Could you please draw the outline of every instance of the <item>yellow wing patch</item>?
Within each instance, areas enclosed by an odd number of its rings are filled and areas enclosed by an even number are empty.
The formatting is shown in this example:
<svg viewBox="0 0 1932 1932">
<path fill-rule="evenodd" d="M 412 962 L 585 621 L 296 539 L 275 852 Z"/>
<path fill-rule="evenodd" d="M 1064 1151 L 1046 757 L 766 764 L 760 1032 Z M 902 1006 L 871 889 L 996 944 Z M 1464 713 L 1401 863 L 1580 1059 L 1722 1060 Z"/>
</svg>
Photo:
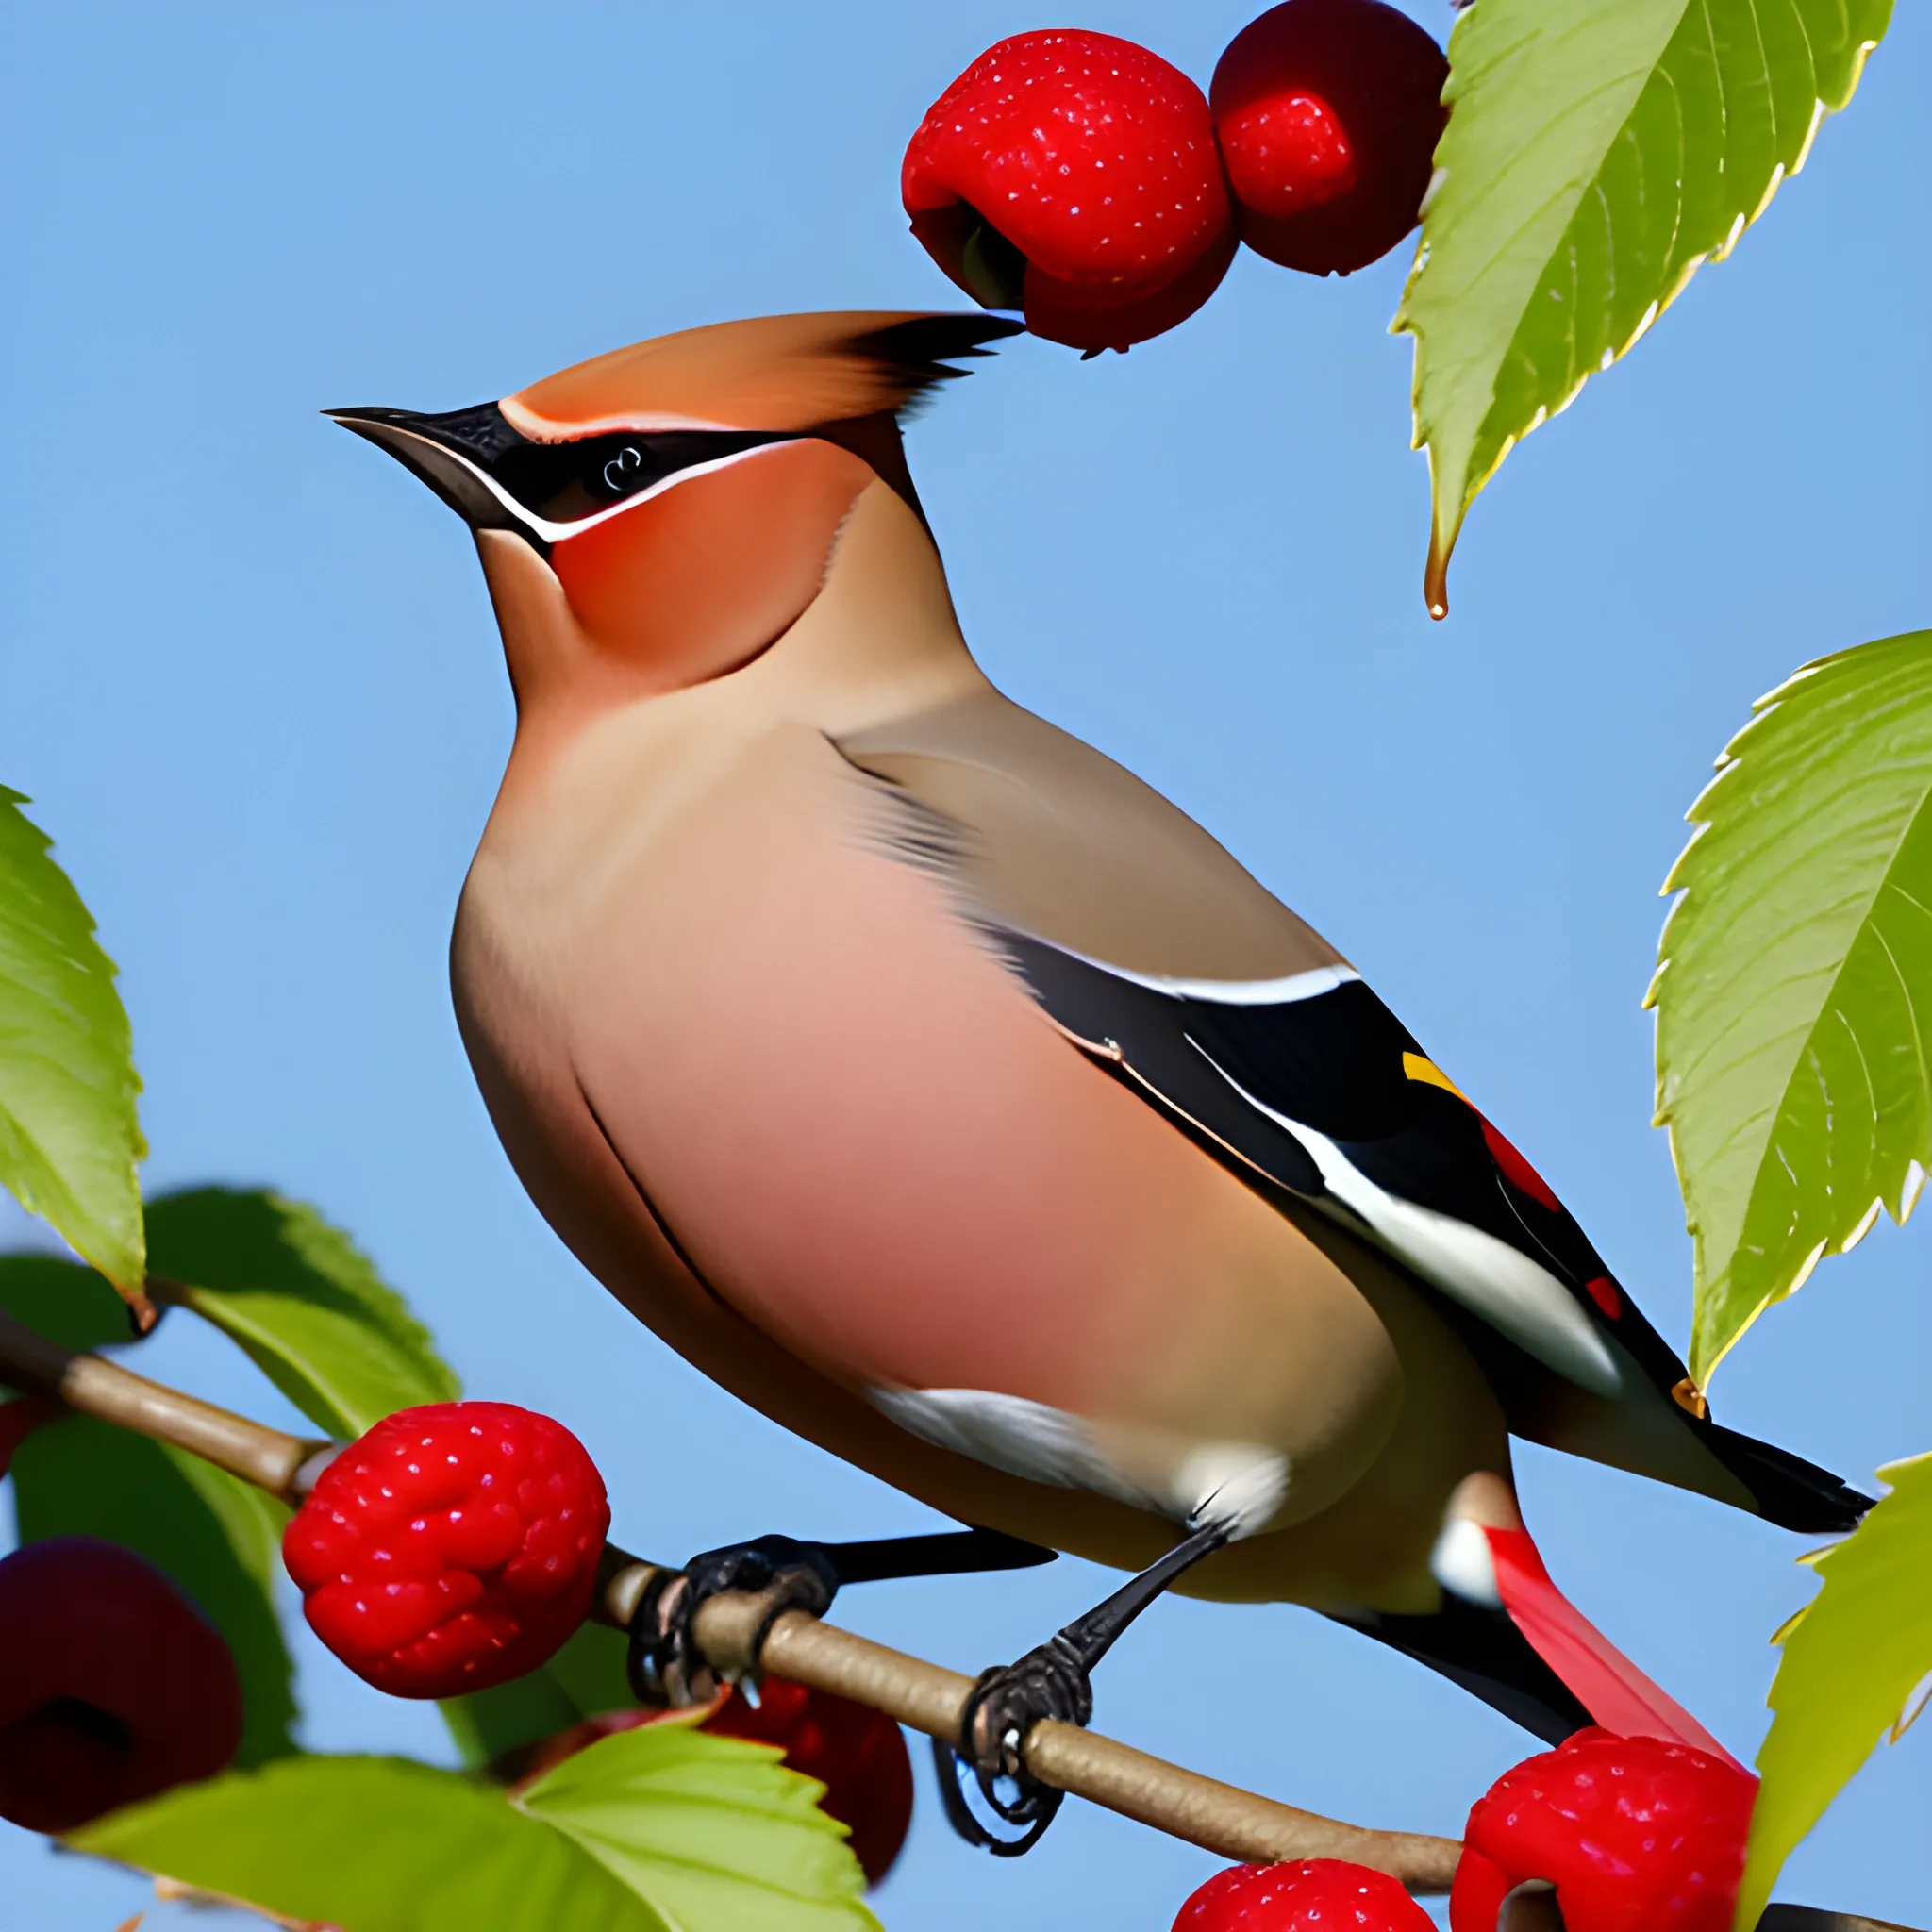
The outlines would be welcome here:
<svg viewBox="0 0 1932 1932">
<path fill-rule="evenodd" d="M 1451 1078 L 1430 1060 L 1422 1056 L 1405 1051 L 1402 1057 L 1404 1071 L 1409 1080 L 1438 1086 L 1468 1105 L 1474 1106 Z"/>
</svg>

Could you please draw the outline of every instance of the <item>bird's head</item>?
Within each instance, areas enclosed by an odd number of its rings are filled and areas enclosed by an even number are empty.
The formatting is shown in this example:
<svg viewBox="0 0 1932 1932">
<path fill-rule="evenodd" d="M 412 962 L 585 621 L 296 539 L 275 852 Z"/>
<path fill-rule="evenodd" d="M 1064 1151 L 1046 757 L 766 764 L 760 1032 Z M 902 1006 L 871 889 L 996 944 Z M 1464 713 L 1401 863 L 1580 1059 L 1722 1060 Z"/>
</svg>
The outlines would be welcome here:
<svg viewBox="0 0 1932 1932">
<path fill-rule="evenodd" d="M 938 384 L 963 372 L 947 365 L 1018 327 L 991 315 L 841 312 L 732 322 L 654 339 L 568 368 L 496 402 L 434 415 L 377 407 L 331 410 L 334 420 L 384 448 L 428 484 L 475 530 L 522 702 L 539 686 L 596 684 L 613 695 L 646 695 L 700 683 L 749 664 L 791 627 L 817 597 L 842 524 L 868 486 L 881 482 L 919 514 L 899 439 L 899 413 Z"/>
</svg>

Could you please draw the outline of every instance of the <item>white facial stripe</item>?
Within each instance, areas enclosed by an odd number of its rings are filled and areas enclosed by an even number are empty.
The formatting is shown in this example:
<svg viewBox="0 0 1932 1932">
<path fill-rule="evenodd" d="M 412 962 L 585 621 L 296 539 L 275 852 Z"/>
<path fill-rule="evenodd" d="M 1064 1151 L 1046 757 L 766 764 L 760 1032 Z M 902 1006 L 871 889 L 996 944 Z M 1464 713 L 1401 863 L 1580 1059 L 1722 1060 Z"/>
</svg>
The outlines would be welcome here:
<svg viewBox="0 0 1932 1932">
<path fill-rule="evenodd" d="M 1592 1392 L 1614 1398 L 1625 1388 L 1620 1364 L 1591 1319 L 1557 1277 L 1519 1249 L 1453 1216 L 1403 1200 L 1380 1188 L 1352 1165 L 1331 1139 L 1265 1106 L 1204 1053 L 1203 1057 L 1241 1097 L 1291 1134 L 1312 1157 L 1330 1193 L 1359 1219 L 1380 1244 L 1551 1369 Z"/>
<path fill-rule="evenodd" d="M 554 523 L 536 514 L 505 491 L 489 473 L 458 451 L 412 431 L 400 431 L 434 448 L 441 456 L 460 463 L 511 517 L 545 542 L 555 544 L 608 521 L 663 494 L 679 484 L 724 470 L 772 449 L 785 446 L 782 442 L 758 445 L 674 472 L 658 483 L 589 516 L 568 523 Z"/>
</svg>

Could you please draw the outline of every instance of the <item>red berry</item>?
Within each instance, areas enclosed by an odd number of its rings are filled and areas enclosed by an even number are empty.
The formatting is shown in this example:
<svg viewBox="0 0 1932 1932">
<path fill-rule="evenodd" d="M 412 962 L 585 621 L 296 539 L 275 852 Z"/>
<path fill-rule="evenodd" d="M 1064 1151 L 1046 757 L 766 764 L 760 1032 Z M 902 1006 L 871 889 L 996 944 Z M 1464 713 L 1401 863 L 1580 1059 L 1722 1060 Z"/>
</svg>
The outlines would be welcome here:
<svg viewBox="0 0 1932 1932">
<path fill-rule="evenodd" d="M 1744 1858 L 1745 1839 L 1757 1781 L 1739 1767 L 1685 1746 L 1591 1728 L 1507 1773 L 1472 1809 L 1450 1907 L 1453 1932 L 1494 1932 L 1496 1908 L 1504 1892 L 1529 1879 L 1552 1881 L 1567 1932 L 1728 1932 Z"/>
<path fill-rule="evenodd" d="M 0 1561 L 0 1816 L 36 1832 L 63 1832 L 121 1806 L 218 1773 L 231 1760 L 242 1740 L 242 1690 L 225 1640 L 162 1573 L 128 1549 L 92 1537 L 71 1536 L 34 1541 Z"/>
<path fill-rule="evenodd" d="M 359 1676 L 394 1695 L 436 1699 L 481 1690 L 525 1674 L 545 1661 L 582 1623 L 589 1608 L 609 1515 L 604 1482 L 577 1439 L 552 1419 L 503 1403 L 471 1402 L 425 1406 L 389 1416 L 330 1461 L 284 1535 L 283 1559 L 304 1595 L 307 1619 L 324 1642 Z"/>
<path fill-rule="evenodd" d="M 1022 308 L 1033 333 L 1083 349 L 1124 348 L 1172 327 L 1204 303 L 1223 277 L 1235 247 L 1231 212 L 1207 101 L 1189 77 L 1144 48 L 1107 34 L 1052 29 L 1013 36 L 983 53 L 940 97 L 910 140 L 902 169 L 902 196 L 915 234 L 948 276 L 989 308 Z"/>
<path fill-rule="evenodd" d="M 1486 1856 L 1466 1843 L 1455 1874 L 1450 1898 L 1451 1932 L 1468 1932 L 1468 1928 L 1480 1927 L 1485 1932 L 1496 1932 L 1504 1903 L 1516 1882 Z"/>
<path fill-rule="evenodd" d="M 835 1694 L 767 1675 L 755 1707 L 737 1687 L 703 1725 L 708 1731 L 777 1745 L 784 1750 L 786 1765 L 825 1785 L 822 1809 L 849 1827 L 851 1847 L 872 1885 L 879 1882 L 895 1859 L 909 1828 L 913 1804 L 912 1772 L 903 1736 L 896 1723 L 869 1707 Z"/>
<path fill-rule="evenodd" d="M 1241 241 L 1273 262 L 1315 274 L 1347 274 L 1384 256 L 1417 224 L 1445 116 L 1440 98 L 1449 71 L 1441 49 L 1421 25 L 1381 0 L 1286 0 L 1243 28 L 1224 53 L 1211 80 L 1210 101 Z"/>
<path fill-rule="evenodd" d="M 1337 1859 L 1318 1859 L 1267 1866 L 1241 1865 L 1219 1872 L 1189 1898 L 1174 1921 L 1173 1932 L 1434 1932 L 1431 1921 L 1396 1879 L 1377 1870 Z"/>
</svg>

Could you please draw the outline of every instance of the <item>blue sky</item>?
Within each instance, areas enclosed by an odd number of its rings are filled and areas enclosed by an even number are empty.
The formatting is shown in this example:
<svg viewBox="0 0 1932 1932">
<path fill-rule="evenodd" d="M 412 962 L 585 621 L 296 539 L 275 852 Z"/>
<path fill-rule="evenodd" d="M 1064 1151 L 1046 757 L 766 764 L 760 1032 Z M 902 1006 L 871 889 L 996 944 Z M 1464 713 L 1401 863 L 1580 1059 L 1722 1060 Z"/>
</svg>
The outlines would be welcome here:
<svg viewBox="0 0 1932 1932">
<path fill-rule="evenodd" d="M 347 1224 L 422 1308 L 474 1392 L 550 1409 L 581 1433 L 611 1480 L 621 1539 L 669 1557 L 767 1528 L 850 1537 L 920 1526 L 923 1512 L 714 1392 L 607 1301 L 534 1216 L 494 1144 L 450 1021 L 443 958 L 454 901 L 506 753 L 510 701 L 465 533 L 429 494 L 316 411 L 360 401 L 441 409 L 496 396 L 585 355 L 685 325 L 796 308 L 956 305 L 897 209 L 897 158 L 924 105 L 986 43 L 1049 19 L 1009 5 L 496 6 L 15 7 L 0 17 L 8 422 L 0 779 L 29 793 L 121 964 L 145 1079 L 150 1182 L 272 1181 Z M 1178 800 L 1358 963 L 1441 1060 L 1559 1188 L 1666 1333 L 1686 1337 L 1690 1257 L 1664 1138 L 1651 1127 L 1651 1021 L 1641 1010 L 1683 813 L 1753 699 L 1810 656 L 1929 623 L 1925 215 L 1932 18 L 1907 4 L 1857 99 L 1729 263 L 1707 271 L 1632 357 L 1515 454 L 1470 518 L 1442 626 L 1422 611 L 1426 474 L 1407 446 L 1408 344 L 1387 336 L 1404 261 L 1321 284 L 1244 256 L 1208 308 L 1173 336 L 1096 363 L 1024 341 L 942 399 L 912 430 L 911 458 L 981 660 L 1012 694 L 1120 758 Z M 1419 1669 L 1301 1612 L 1162 1604 L 1101 1672 L 1100 1725 L 1223 1777 L 1357 1821 L 1446 1831 L 1529 1740 Z M 1577 1602 L 1740 1752 L 1756 1746 L 1776 1626 L 1809 1591 L 1793 1539 L 1701 1501 L 1530 1450 L 1521 1471 L 1533 1529 Z M 1717 1380 L 1719 1413 L 1863 1480 L 1879 1462 L 1932 1446 L 1925 1236 L 1884 1226 L 1750 1337 Z M 950 1840 L 926 1790 L 910 1853 L 877 1902 L 892 1928 L 1162 1927 L 1214 1860 L 1079 1806 L 1020 1864 L 994 1863 Z M 1932 1742 L 1917 1733 L 1869 1769 L 1790 1868 L 1784 1897 L 1932 1923 L 1922 1841 Z M 1101 1574 L 1066 1563 L 1024 1576 L 855 1590 L 839 1607 L 855 1626 L 963 1669 L 1016 1654 L 1098 1593 Z M 107 1932 L 145 1888 L 0 1826 L 0 1923 L 48 1932 Z M 432 1713 L 384 1700 L 306 1646 L 308 1738 L 321 1748 L 443 1749 Z M 1147 42 L 1203 81 L 1246 8 L 1090 2 L 1077 21 Z M 177 1319 L 142 1364 L 268 1418 L 286 1416 L 267 1384 Z"/>
</svg>

